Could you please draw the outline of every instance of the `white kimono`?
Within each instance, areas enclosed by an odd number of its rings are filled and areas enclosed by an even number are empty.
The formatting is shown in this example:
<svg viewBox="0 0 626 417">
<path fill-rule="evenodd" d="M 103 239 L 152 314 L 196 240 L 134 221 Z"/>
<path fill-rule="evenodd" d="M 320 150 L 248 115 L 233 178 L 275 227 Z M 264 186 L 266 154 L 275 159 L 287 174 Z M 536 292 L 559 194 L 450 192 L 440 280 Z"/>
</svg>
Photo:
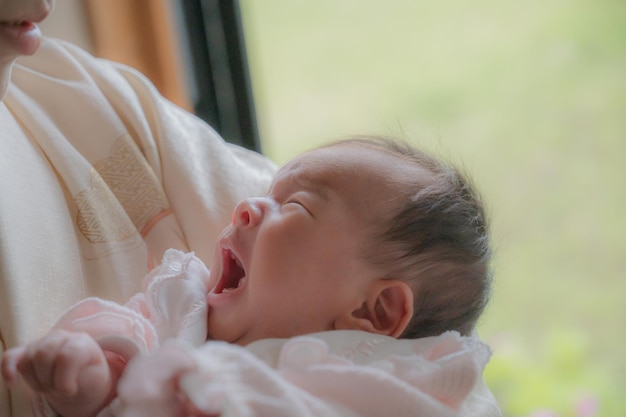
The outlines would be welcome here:
<svg viewBox="0 0 626 417">
<path fill-rule="evenodd" d="M 161 264 L 144 279 L 144 290 L 123 306 L 95 298 L 83 300 L 66 312 L 55 326 L 62 329 L 87 332 L 106 349 L 128 360 L 137 353 L 146 353 L 173 339 L 184 342 L 183 346 L 196 364 L 196 369 L 183 375 L 180 381 L 181 389 L 197 408 L 207 413 L 224 417 L 354 416 L 433 417 L 498 417 L 500 413 L 497 403 L 482 380 L 482 372 L 489 359 L 491 350 L 476 337 L 461 337 L 457 332 L 449 332 L 440 336 L 411 340 L 401 340 L 359 331 L 330 331 L 286 339 L 262 339 L 245 347 L 214 341 L 205 342 L 207 334 L 207 313 L 206 294 L 209 289 L 209 271 L 193 254 L 168 249 Z M 135 415 L 142 405 L 116 400 L 98 416 L 105 417 Z M 151 409 L 140 414 L 155 417 L 172 417 L 166 413 Z M 38 416 L 55 416 L 41 400 Z"/>
<path fill-rule="evenodd" d="M 165 100 L 143 76 L 130 68 L 94 58 L 74 46 L 53 40 L 45 40 L 35 56 L 21 58 L 14 66 L 7 94 L 0 104 L 0 282 L 0 350 L 26 343 L 43 335 L 67 308 L 85 297 L 94 296 L 121 302 L 140 290 L 141 280 L 168 247 L 194 251 L 205 263 L 210 264 L 213 247 L 219 233 L 229 221 L 233 207 L 241 198 L 264 194 L 276 170 L 275 165 L 262 156 L 225 143 L 208 125 Z M 0 379 L 0 417 L 27 417 L 32 415 L 32 399 L 20 388 L 9 390 Z"/>
</svg>

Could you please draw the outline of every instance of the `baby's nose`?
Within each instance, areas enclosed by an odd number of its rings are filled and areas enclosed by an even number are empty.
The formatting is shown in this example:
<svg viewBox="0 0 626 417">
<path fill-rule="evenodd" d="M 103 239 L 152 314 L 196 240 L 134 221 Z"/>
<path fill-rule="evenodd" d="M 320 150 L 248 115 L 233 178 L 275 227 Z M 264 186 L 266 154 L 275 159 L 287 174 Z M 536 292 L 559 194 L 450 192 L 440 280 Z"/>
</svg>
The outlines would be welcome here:
<svg viewBox="0 0 626 417">
<path fill-rule="evenodd" d="M 256 227 L 262 219 L 264 212 L 264 205 L 260 198 L 249 198 L 240 202 L 235 208 L 233 214 L 233 224 L 242 227 Z"/>
</svg>

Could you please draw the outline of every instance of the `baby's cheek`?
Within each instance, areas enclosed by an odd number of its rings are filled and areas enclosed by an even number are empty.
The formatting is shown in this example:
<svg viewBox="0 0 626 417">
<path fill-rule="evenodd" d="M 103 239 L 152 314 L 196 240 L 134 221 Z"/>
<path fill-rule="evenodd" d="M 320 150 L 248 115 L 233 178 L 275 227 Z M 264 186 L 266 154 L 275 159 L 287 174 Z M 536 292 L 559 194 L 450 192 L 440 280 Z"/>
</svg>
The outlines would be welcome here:
<svg viewBox="0 0 626 417">
<path fill-rule="evenodd" d="M 211 260 L 211 264 L 207 265 L 208 269 L 208 277 L 206 281 L 205 280 L 208 291 L 211 291 L 216 285 L 219 278 L 219 267 L 220 269 L 219 261 L 220 263 L 219 256 L 219 248 L 216 247 L 214 254 Z"/>
</svg>

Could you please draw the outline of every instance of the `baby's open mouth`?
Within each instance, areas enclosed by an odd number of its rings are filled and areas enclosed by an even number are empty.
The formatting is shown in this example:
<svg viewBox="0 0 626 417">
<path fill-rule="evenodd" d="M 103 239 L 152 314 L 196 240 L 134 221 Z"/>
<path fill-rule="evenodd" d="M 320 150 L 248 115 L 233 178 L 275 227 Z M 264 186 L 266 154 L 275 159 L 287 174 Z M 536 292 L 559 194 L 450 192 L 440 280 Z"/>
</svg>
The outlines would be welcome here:
<svg viewBox="0 0 626 417">
<path fill-rule="evenodd" d="M 213 291 L 216 294 L 226 293 L 227 292 L 232 291 L 240 287 L 245 283 L 246 277 L 245 271 L 240 261 L 230 249 L 224 248 L 221 250 L 222 264 L 222 272 L 219 280 Z"/>
</svg>

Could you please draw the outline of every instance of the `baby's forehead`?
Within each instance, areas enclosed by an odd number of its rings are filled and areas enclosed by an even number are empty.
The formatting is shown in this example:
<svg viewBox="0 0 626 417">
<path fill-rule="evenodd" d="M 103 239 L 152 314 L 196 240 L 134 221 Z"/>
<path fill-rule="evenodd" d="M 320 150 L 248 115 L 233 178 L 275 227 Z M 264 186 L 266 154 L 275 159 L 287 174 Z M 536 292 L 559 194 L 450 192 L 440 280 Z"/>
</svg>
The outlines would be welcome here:
<svg viewBox="0 0 626 417">
<path fill-rule="evenodd" d="M 346 162 L 339 160 L 332 155 L 322 150 L 314 150 L 305 153 L 295 158 L 287 163 L 280 169 L 275 177 L 274 182 L 288 181 L 299 184 L 303 186 L 320 188 L 325 186 L 344 171 L 348 165 Z"/>
<path fill-rule="evenodd" d="M 380 182 L 416 182 L 427 182 L 432 176 L 431 172 L 415 161 L 411 161 L 401 155 L 395 154 L 385 150 L 372 147 L 367 147 L 357 144 L 337 144 L 312 150 L 297 157 L 283 166 L 279 172 L 279 176 L 283 178 L 288 177 L 298 178 L 302 180 L 321 182 L 335 182 L 339 180 L 347 180 L 360 179 L 375 183 Z"/>
<path fill-rule="evenodd" d="M 301 155 L 285 165 L 276 176 L 273 187 L 274 191 L 286 188 L 312 190 L 329 200 L 328 196 L 337 196 L 346 204 L 354 210 L 363 211 L 364 207 L 373 214 L 380 209 L 389 212 L 395 212 L 404 199 L 429 182 L 432 174 L 415 162 L 382 150 L 350 144 L 341 144 L 314 150 Z"/>
</svg>

